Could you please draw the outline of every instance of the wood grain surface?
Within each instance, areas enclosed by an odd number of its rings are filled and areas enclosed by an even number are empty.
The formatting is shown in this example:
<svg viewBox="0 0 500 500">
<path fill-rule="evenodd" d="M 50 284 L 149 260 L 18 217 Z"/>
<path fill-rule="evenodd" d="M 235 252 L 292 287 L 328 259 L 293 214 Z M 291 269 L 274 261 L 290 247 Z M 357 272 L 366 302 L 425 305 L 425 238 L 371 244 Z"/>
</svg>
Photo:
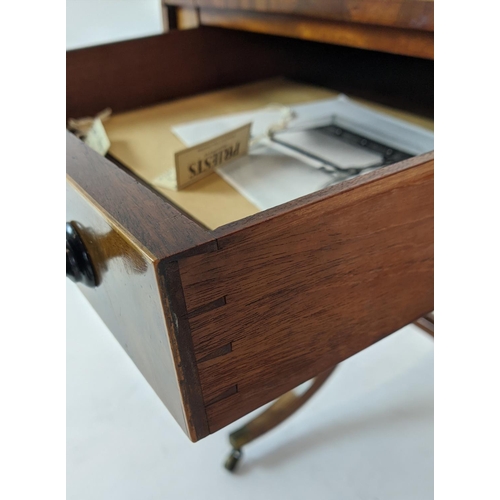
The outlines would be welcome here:
<svg viewBox="0 0 500 500">
<path fill-rule="evenodd" d="M 204 28 L 189 30 L 175 30 L 162 35 L 69 51 L 66 57 L 67 87 L 67 118 L 94 115 L 109 106 L 115 113 L 214 89 L 253 81 L 281 74 L 277 51 L 262 38 L 249 37 L 247 32 L 233 33 L 229 35 L 222 30 Z"/>
<path fill-rule="evenodd" d="M 433 62 L 427 60 L 281 37 L 204 26 L 193 30 L 174 31 L 158 36 L 69 51 L 67 55 L 67 117 L 76 118 L 94 115 L 108 107 L 117 113 L 214 90 L 256 81 L 271 77 L 283 76 L 310 84 L 323 86 L 346 94 L 426 116 L 433 116 Z"/>
<path fill-rule="evenodd" d="M 157 284 L 156 272 L 152 258 L 111 220 L 107 219 L 99 207 L 71 181 L 67 185 L 66 204 L 68 221 L 76 221 L 82 238 L 99 277 L 100 283 L 95 289 L 80 284 L 79 288 L 110 330 L 184 431 L 190 433 L 184 411 L 185 403 L 182 398 L 179 386 L 176 367 L 166 330 L 161 298 Z"/>
<path fill-rule="evenodd" d="M 250 11 L 264 13 L 275 13 L 315 17 L 349 23 L 355 23 L 432 31 L 434 30 L 434 0 L 164 0 L 164 2 L 173 5 L 182 5 L 194 7 L 230 10 Z"/>
<path fill-rule="evenodd" d="M 176 368 L 176 375 L 181 396 L 183 402 L 187 433 L 192 441 L 198 441 L 210 433 L 195 354 L 180 276 L 178 262 L 164 259 L 155 263 L 158 281 L 170 344 Z"/>
<path fill-rule="evenodd" d="M 433 155 L 429 154 L 389 167 L 338 186 L 329 193 L 319 193 L 316 199 L 299 200 L 295 206 L 279 207 L 225 227 L 216 232 L 218 251 L 208 254 L 189 257 L 179 261 L 187 313 L 199 311 L 189 318 L 190 327 L 211 433 L 326 369 L 363 349 L 433 309 Z M 219 304 L 207 311 L 202 310 L 208 304 Z M 209 356 L 213 352 L 222 352 L 220 356 Z"/>
<path fill-rule="evenodd" d="M 434 59 L 434 39 L 433 32 L 428 31 L 389 27 L 370 24 L 356 24 L 337 21 L 326 18 L 301 17 L 282 14 L 274 14 L 246 11 L 209 9 L 201 8 L 200 13 L 200 20 L 202 25 L 213 26 L 275 35 L 369 50 L 385 52 L 428 59 Z"/>
</svg>

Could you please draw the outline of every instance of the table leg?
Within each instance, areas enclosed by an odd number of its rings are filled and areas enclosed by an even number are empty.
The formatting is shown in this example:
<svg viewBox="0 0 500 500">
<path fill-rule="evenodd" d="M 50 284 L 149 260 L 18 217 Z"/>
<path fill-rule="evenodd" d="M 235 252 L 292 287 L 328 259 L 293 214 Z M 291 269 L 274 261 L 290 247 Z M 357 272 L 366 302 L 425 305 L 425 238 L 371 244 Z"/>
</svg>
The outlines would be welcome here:
<svg viewBox="0 0 500 500">
<path fill-rule="evenodd" d="M 233 448 L 225 463 L 225 468 L 230 471 L 234 470 L 242 455 L 242 447 L 279 425 L 293 414 L 309 400 L 326 381 L 336 368 L 336 365 L 334 367 L 322 373 L 313 379 L 312 384 L 304 393 L 298 395 L 293 391 L 288 392 L 279 398 L 268 408 L 255 418 L 239 429 L 230 434 L 229 441 Z"/>
</svg>

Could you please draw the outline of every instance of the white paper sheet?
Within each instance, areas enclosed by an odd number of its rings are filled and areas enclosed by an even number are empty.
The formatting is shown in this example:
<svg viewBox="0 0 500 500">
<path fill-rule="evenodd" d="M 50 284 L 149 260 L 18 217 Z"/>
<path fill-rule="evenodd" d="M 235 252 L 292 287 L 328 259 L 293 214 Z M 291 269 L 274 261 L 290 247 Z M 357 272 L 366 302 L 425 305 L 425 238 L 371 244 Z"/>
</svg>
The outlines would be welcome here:
<svg viewBox="0 0 500 500">
<path fill-rule="evenodd" d="M 325 165 L 318 161 L 265 140 L 250 151 L 249 155 L 216 170 L 225 180 L 262 210 L 270 208 L 322 189 L 332 180 L 331 175 L 320 169 Z M 372 110 L 355 102 L 342 95 L 336 98 L 291 107 L 297 117 L 290 123 L 290 130 L 300 130 L 326 118 L 335 116 L 336 123 L 342 126 L 344 120 L 347 128 L 354 128 L 361 135 L 400 150 L 416 155 L 431 151 L 433 147 L 433 133 L 420 127 Z M 282 119 L 283 111 L 276 108 L 266 108 L 250 112 L 234 114 L 173 126 L 172 131 L 188 146 L 192 146 L 234 129 L 252 121 L 252 137 L 258 136 L 266 132 L 268 128 Z M 347 147 L 343 143 L 334 159 L 343 168 L 369 165 L 378 158 L 375 153 Z M 324 146 L 316 144 L 318 137 L 309 136 L 313 143 L 308 146 L 308 133 L 286 132 L 297 134 L 296 141 L 301 141 L 301 147 L 318 152 Z"/>
<path fill-rule="evenodd" d="M 270 208 L 316 191 L 331 181 L 331 176 L 327 173 L 307 165 L 296 157 L 288 156 L 276 148 L 272 148 L 268 145 L 262 145 L 253 149 L 249 156 L 241 158 L 219 169 L 218 172 L 225 180 L 259 208 L 264 209 Z"/>
</svg>

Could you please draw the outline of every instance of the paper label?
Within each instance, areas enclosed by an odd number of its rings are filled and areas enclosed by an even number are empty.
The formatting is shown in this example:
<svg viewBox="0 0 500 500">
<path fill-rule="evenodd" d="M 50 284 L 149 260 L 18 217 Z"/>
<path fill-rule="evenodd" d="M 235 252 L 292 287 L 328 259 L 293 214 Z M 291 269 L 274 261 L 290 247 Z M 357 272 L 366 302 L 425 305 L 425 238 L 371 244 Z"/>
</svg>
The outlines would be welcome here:
<svg viewBox="0 0 500 500">
<path fill-rule="evenodd" d="M 110 147 L 110 142 L 100 118 L 96 118 L 93 122 L 91 127 L 85 136 L 83 140 L 88 146 L 103 156 L 105 156 L 108 151 Z"/>
<path fill-rule="evenodd" d="M 181 189 L 192 184 L 214 172 L 215 168 L 248 154 L 251 124 L 248 124 L 239 128 L 210 140 L 179 152 L 175 153 L 175 166 L 177 185 L 177 189 Z"/>
</svg>

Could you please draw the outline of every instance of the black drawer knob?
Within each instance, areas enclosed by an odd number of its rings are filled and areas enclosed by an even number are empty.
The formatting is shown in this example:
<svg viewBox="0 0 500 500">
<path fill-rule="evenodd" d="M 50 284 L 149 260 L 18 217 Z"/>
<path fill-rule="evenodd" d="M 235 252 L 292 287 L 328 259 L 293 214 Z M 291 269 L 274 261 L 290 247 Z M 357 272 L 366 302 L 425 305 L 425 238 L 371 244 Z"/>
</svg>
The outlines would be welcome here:
<svg viewBox="0 0 500 500">
<path fill-rule="evenodd" d="M 66 276 L 76 283 L 80 282 L 90 287 L 95 287 L 97 284 L 95 272 L 88 253 L 74 223 L 66 222 Z"/>
</svg>

